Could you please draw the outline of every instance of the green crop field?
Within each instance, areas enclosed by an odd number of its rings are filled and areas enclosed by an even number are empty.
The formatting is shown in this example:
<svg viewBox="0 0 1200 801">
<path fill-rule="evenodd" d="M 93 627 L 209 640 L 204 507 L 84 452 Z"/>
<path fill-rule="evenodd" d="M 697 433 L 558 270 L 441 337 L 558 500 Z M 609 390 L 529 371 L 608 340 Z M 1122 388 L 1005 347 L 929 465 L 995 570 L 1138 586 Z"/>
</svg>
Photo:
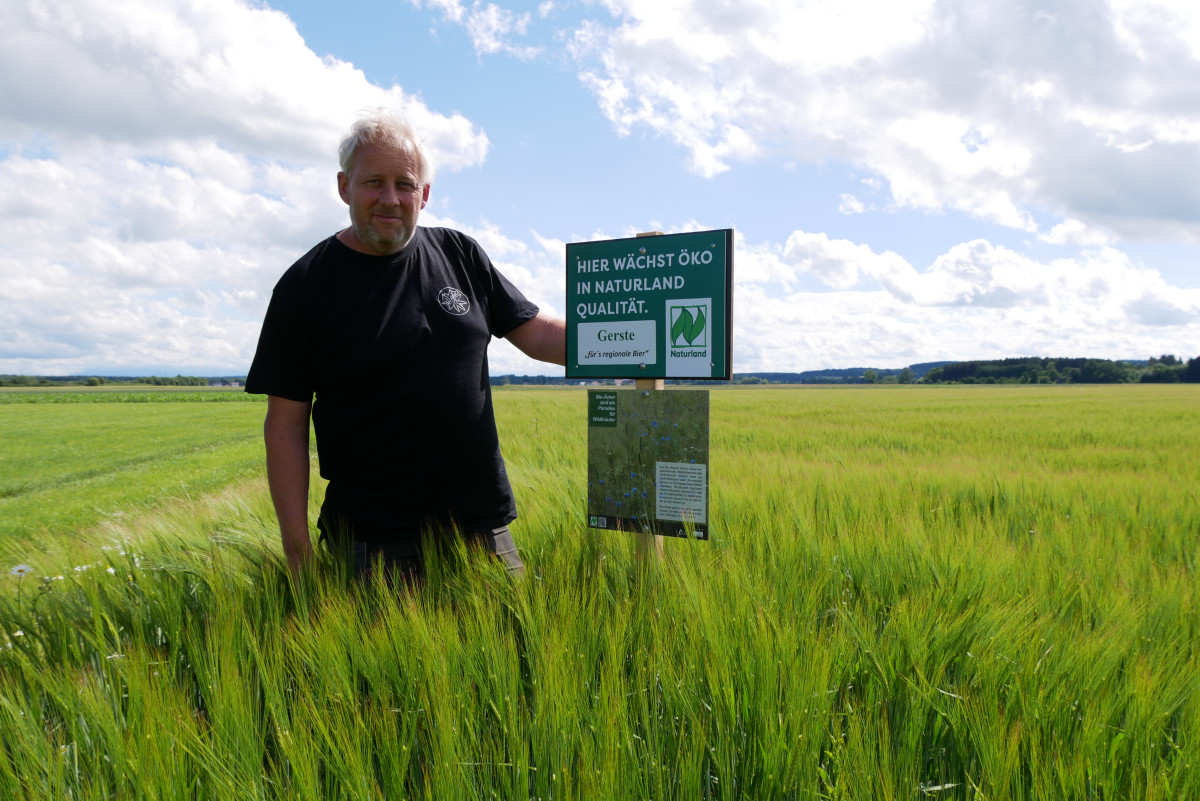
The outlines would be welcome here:
<svg viewBox="0 0 1200 801">
<path fill-rule="evenodd" d="M 261 468 L 261 403 L 0 404 L 3 558 L 0 573 L 0 796 L 7 798 L 388 799 L 1200 799 L 1200 386 L 725 388 L 711 392 L 711 541 L 667 540 L 663 559 L 638 560 L 630 535 L 586 530 L 586 400 L 583 391 L 506 389 L 495 394 L 502 441 L 522 516 L 512 527 L 529 572 L 517 581 L 477 553 L 445 547 L 418 588 L 352 585 L 332 559 L 295 578 L 283 566 Z"/>
</svg>

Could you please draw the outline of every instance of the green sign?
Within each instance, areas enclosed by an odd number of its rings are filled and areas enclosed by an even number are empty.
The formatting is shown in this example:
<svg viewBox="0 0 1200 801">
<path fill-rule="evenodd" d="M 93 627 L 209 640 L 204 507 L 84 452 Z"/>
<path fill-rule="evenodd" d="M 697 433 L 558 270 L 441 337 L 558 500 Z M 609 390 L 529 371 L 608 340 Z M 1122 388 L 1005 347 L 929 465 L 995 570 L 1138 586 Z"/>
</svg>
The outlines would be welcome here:
<svg viewBox="0 0 1200 801">
<path fill-rule="evenodd" d="M 727 379 L 731 378 L 731 343 L 733 230 L 721 230 L 568 244 L 566 248 L 567 268 L 567 378 L 694 378 Z"/>
</svg>

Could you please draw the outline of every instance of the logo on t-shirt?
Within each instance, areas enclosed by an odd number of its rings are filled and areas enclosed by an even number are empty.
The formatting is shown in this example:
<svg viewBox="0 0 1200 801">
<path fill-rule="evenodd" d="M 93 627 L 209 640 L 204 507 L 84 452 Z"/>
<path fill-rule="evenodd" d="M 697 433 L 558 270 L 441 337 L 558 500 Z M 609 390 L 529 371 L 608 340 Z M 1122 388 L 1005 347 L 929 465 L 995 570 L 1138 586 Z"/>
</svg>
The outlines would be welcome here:
<svg viewBox="0 0 1200 801">
<path fill-rule="evenodd" d="M 442 308 L 448 312 L 458 316 L 465 315 L 470 309 L 470 302 L 466 295 L 456 288 L 450 287 L 445 287 L 438 293 L 438 301 Z"/>
</svg>

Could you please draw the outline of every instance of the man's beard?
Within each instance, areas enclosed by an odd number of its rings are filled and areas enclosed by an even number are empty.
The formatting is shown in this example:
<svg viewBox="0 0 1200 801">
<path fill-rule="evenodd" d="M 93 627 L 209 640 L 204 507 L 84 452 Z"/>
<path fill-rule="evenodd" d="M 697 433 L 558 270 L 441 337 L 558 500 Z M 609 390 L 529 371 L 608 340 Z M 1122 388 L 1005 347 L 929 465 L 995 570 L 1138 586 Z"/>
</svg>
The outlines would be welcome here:
<svg viewBox="0 0 1200 801">
<path fill-rule="evenodd" d="M 382 233 L 368 222 L 365 226 L 352 217 L 351 221 L 352 227 L 359 239 L 381 255 L 393 255 L 401 251 L 412 238 L 415 231 L 415 227 L 404 226 L 393 232 L 386 234 Z"/>
</svg>

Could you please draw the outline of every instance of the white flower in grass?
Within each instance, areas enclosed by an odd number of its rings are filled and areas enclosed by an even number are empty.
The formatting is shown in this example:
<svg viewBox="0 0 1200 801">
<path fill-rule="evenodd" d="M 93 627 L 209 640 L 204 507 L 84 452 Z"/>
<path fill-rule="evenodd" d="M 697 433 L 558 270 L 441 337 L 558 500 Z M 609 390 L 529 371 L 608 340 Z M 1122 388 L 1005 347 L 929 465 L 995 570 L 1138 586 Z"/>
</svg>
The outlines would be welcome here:
<svg viewBox="0 0 1200 801">
<path fill-rule="evenodd" d="M 33 568 L 27 564 L 19 564 L 10 569 L 9 574 L 14 577 L 20 578 L 32 572 Z"/>
<path fill-rule="evenodd" d="M 116 571 L 114 567 L 109 566 L 105 571 L 111 575 L 116 575 Z"/>
</svg>

